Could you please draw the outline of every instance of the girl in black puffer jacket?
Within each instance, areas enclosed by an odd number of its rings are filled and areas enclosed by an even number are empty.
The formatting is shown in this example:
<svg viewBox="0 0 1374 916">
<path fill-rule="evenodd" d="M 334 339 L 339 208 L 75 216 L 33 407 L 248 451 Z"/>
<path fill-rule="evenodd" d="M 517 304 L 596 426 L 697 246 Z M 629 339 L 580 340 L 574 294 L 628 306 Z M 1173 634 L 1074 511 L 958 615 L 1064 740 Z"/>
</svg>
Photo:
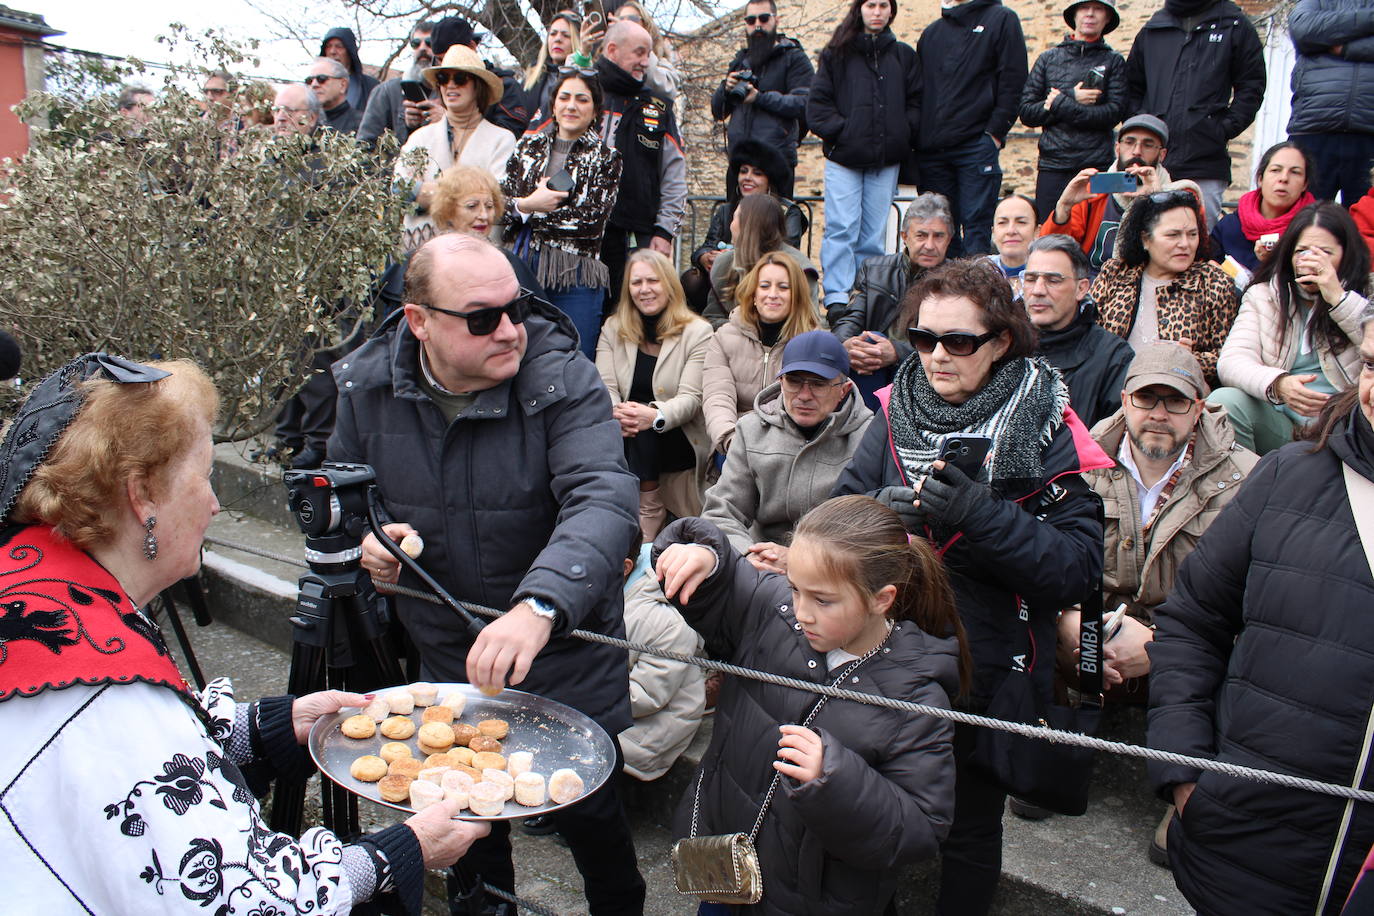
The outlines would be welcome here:
<svg viewBox="0 0 1374 916">
<path fill-rule="evenodd" d="M 824 142 L 825 227 L 821 253 L 826 308 L 847 301 L 858 267 L 867 259 L 884 253 L 883 236 L 896 187 L 899 164 L 911 153 L 920 119 L 920 79 L 915 50 L 896 39 L 889 26 L 897 11 L 897 0 L 855 0 L 822 53 L 808 101 L 807 127 Z"/>
<path fill-rule="evenodd" d="M 807 721 L 817 703 L 816 695 L 752 681 L 727 679 L 719 702 L 712 743 L 675 821 L 675 834 L 704 836 L 751 831 L 776 776 L 778 781 L 755 838 L 763 879 L 763 899 L 746 912 L 795 915 L 880 914 L 891 899 L 903 866 L 932 857 L 949 827 L 953 809 L 953 728 L 947 721 L 841 700 L 829 700 Z M 716 526 L 696 517 L 676 521 L 657 538 L 653 557 L 666 594 L 707 641 L 712 655 L 752 668 L 828 685 L 842 677 L 844 688 L 946 708 L 968 673 L 969 661 L 947 581 L 937 558 L 921 540 L 910 542 L 897 514 L 866 497 L 850 496 L 825 502 L 800 520 L 788 558 L 788 578 L 760 572 L 734 551 Z"/>
<path fill-rule="evenodd" d="M 1098 0 L 1074 0 L 1064 10 L 1064 20 L 1075 32 L 1037 57 L 1023 89 L 1018 116 L 1026 126 L 1041 128 L 1035 202 L 1038 213 L 1049 213 L 1069 182 L 1083 168 L 1107 169 L 1114 160 L 1113 130 L 1125 115 L 1127 87 L 1125 59 L 1102 39 L 1117 27 L 1120 18 L 1111 3 Z"/>
</svg>

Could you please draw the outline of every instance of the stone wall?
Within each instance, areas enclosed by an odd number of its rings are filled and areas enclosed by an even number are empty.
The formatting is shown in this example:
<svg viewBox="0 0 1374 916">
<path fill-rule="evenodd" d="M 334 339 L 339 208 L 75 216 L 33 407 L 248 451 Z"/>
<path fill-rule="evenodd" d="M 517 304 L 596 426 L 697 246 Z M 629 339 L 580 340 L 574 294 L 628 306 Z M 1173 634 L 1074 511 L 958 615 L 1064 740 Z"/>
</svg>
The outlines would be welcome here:
<svg viewBox="0 0 1374 916">
<path fill-rule="evenodd" d="M 712 120 L 709 104 L 711 95 L 743 40 L 742 7 L 676 42 L 684 74 L 684 86 L 679 113 L 688 150 L 690 192 L 694 195 L 722 195 L 724 191 L 724 125 Z M 799 8 L 792 0 L 779 0 L 781 31 L 801 41 L 814 61 L 849 4 L 832 0 L 805 0 Z M 1019 13 L 1026 37 L 1029 66 L 1043 51 L 1062 41 L 1066 31 L 1060 0 L 1006 0 Z M 1020 192 L 1033 197 L 1039 131 L 1016 122 L 1001 157 L 1004 193 Z M 1131 38 L 1160 5 L 1159 0 L 1119 0 L 1120 25 L 1106 40 L 1124 56 L 1129 54 Z M 917 0 L 900 4 L 894 27 L 899 38 L 915 47 L 924 26 L 939 17 L 939 0 Z M 813 135 L 802 144 L 795 187 L 797 196 L 823 196 L 823 160 L 819 141 Z M 1251 140 L 1253 127 L 1231 142 L 1233 184 L 1228 196 L 1232 201 L 1250 185 Z M 695 205 L 697 215 L 695 235 L 690 218 L 684 226 L 683 248 L 704 234 L 711 206 L 703 202 Z M 1263 15 L 1269 5 L 1261 0 L 1243 0 L 1242 5 L 1257 22 L 1263 40 L 1269 20 Z M 813 203 L 812 255 L 818 256 L 824 206 L 819 202 Z"/>
</svg>

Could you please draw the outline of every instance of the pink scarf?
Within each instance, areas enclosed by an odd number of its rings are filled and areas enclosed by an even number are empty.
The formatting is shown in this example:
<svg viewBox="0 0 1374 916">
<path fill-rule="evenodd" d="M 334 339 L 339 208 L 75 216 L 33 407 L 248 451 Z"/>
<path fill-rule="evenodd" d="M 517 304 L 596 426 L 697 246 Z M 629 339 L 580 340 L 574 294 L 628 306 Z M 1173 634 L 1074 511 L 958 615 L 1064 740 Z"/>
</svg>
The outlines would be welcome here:
<svg viewBox="0 0 1374 916">
<path fill-rule="evenodd" d="M 1289 210 L 1275 218 L 1271 219 L 1264 217 L 1260 209 L 1260 191 L 1256 189 L 1245 193 L 1239 200 L 1238 210 L 1243 234 L 1249 241 L 1257 241 L 1261 235 L 1272 233 L 1281 233 L 1286 230 L 1293 217 L 1305 207 L 1316 201 L 1313 195 L 1307 190 Z"/>
</svg>

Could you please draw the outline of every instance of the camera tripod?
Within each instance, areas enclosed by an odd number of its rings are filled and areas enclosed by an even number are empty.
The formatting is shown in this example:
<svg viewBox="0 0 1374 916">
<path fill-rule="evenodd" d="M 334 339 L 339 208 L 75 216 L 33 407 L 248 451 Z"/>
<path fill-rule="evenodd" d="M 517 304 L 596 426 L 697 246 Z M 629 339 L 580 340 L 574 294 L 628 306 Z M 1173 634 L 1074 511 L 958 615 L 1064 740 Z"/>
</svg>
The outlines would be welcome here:
<svg viewBox="0 0 1374 916">
<path fill-rule="evenodd" d="M 362 571 L 360 542 L 365 526 L 402 566 L 416 575 L 462 619 L 474 639 L 484 626 L 383 532 L 374 472 L 370 466 L 327 462 L 318 470 L 287 471 L 288 505 L 306 537 L 306 560 L 310 570 L 299 579 L 296 612 L 290 619 L 293 626 L 293 646 L 287 692 L 297 697 L 326 688 L 362 692 L 406 682 L 395 653 L 388 641 L 389 618 L 368 574 Z M 360 834 L 358 797 L 324 776 L 320 781 L 323 824 L 344 840 Z M 493 908 L 486 906 L 482 879 L 459 862 L 452 868 L 450 911 L 477 916 L 502 916 L 511 911 L 506 903 Z M 305 780 L 279 781 L 273 791 L 271 829 L 298 836 L 302 828 Z"/>
</svg>

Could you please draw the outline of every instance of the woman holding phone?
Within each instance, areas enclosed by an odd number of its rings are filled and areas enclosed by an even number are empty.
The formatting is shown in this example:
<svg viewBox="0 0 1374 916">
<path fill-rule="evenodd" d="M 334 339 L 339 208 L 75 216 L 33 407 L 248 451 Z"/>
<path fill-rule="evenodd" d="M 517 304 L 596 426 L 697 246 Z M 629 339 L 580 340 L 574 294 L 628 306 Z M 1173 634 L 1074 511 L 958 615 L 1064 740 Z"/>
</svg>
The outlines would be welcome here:
<svg viewBox="0 0 1374 916">
<path fill-rule="evenodd" d="M 603 106 L 603 92 L 594 71 L 564 68 L 551 92 L 553 118 L 547 126 L 520 139 L 507 165 L 502 189 L 507 199 L 505 215 L 507 245 L 530 266 L 552 303 L 570 317 L 578 329 L 580 350 L 594 360 L 604 298 L 609 282 L 609 271 L 599 257 L 606 222 L 616 201 L 621 171 L 621 153 L 602 142 L 598 128 Z"/>
<path fill-rule="evenodd" d="M 958 706 L 975 713 L 985 711 L 1007 679 L 1008 660 L 1034 645 L 1053 647 L 1058 611 L 1079 602 L 1097 584 L 1103 565 L 1103 536 L 1098 503 L 1079 473 L 1113 465 L 1069 407 L 1069 390 L 1058 370 L 1034 354 L 1037 332 L 997 268 L 985 260 L 958 261 L 933 269 L 903 299 L 909 339 L 918 357 L 899 364 L 892 386 L 879 393 L 880 409 L 831 495 L 865 493 L 898 512 L 909 532 L 927 538 L 944 560 L 973 655 L 972 688 Z M 938 913 L 980 914 L 988 912 L 1000 873 L 1002 816 L 1007 790 L 970 763 L 975 728 L 955 727 L 956 790 L 954 822 L 943 846 Z M 1053 690 L 1053 652 L 1047 652 L 1027 670 L 1035 692 L 1048 704 Z M 985 462 L 976 460 L 987 439 L 991 449 Z"/>
</svg>

